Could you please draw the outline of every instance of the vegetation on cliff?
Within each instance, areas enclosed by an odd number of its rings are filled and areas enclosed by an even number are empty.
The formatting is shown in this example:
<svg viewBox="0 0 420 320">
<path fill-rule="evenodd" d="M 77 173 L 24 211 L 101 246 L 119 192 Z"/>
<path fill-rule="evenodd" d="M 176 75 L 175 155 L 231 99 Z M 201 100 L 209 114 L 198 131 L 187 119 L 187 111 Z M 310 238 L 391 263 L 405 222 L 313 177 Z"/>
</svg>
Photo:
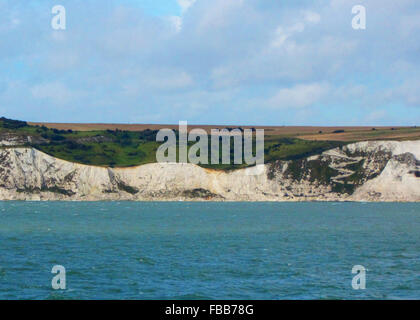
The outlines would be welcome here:
<svg viewBox="0 0 420 320">
<path fill-rule="evenodd" d="M 161 143 L 156 141 L 157 130 L 130 131 L 112 130 L 80 131 L 52 129 L 43 126 L 26 124 L 26 122 L 0 118 L 0 137 L 13 135 L 21 146 L 31 146 L 52 156 L 73 162 L 91 165 L 117 167 L 126 167 L 156 162 L 156 151 Z M 344 142 L 332 141 L 312 141 L 289 137 L 271 135 L 265 137 L 265 162 L 273 162 L 277 160 L 295 160 L 304 158 L 344 144 Z M 203 167 L 226 170 L 236 169 L 247 166 L 246 164 L 238 165 L 233 165 L 233 140 L 232 138 L 231 157 L 232 164 L 203 165 Z M 195 143 L 191 141 L 190 146 Z"/>
</svg>

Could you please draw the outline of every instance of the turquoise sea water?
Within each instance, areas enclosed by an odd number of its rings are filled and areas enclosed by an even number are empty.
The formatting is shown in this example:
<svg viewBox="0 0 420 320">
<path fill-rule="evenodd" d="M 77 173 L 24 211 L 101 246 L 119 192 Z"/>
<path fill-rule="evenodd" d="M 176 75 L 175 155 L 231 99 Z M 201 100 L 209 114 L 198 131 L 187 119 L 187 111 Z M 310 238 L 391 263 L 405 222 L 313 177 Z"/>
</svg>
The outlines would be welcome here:
<svg viewBox="0 0 420 320">
<path fill-rule="evenodd" d="M 397 299 L 401 298 L 420 299 L 420 204 L 408 203 L 195 203 L 184 202 L 168 203 L 148 202 L 0 202 L 0 299 Z M 51 270 L 54 265 L 63 265 L 66 269 L 67 290 L 59 291 L 51 289 Z M 352 290 L 353 265 L 363 265 L 366 269 L 366 290 Z"/>
</svg>

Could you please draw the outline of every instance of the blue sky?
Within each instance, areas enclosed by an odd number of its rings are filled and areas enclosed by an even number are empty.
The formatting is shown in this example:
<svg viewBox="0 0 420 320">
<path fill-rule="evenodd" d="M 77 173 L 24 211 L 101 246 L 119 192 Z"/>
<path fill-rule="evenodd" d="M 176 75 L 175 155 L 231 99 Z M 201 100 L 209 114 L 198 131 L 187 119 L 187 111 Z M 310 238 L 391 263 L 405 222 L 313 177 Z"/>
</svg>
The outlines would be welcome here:
<svg viewBox="0 0 420 320">
<path fill-rule="evenodd" d="M 0 116 L 33 121 L 66 122 L 175 123 L 183 119 L 196 124 L 311 125 L 420 125 L 420 3 L 415 0 L 323 0 L 315 1 L 259 0 L 42 0 L 0 0 Z M 52 30 L 51 25 L 51 8 L 58 3 L 66 8 L 67 30 Z M 354 30 L 351 26 L 353 5 L 363 4 L 367 11 L 367 30 Z"/>
</svg>

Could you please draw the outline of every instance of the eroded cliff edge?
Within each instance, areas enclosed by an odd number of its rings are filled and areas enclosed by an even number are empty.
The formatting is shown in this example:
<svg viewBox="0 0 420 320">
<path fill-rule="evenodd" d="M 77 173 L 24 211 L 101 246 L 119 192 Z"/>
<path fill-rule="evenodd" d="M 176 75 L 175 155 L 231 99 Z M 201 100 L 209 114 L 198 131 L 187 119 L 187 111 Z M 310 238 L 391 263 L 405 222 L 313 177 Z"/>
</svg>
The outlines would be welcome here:
<svg viewBox="0 0 420 320">
<path fill-rule="evenodd" d="M 243 169 L 226 172 L 207 169 L 191 164 L 157 163 L 128 168 L 107 168 L 83 165 L 66 161 L 52 157 L 33 148 L 12 148 L 0 149 L 0 200 L 168 200 L 264 201 L 420 201 L 420 141 L 370 141 L 356 143 L 326 151 L 319 155 L 299 160 L 274 162 L 260 167 L 261 174 L 255 174 L 256 168 Z"/>
</svg>

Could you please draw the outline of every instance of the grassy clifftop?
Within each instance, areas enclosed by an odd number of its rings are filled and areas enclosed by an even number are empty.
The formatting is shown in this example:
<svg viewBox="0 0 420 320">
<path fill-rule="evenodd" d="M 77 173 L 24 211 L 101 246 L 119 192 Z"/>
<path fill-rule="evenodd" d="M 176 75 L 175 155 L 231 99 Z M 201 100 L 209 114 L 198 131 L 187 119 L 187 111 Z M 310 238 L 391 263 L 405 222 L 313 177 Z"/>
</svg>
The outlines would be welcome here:
<svg viewBox="0 0 420 320">
<path fill-rule="evenodd" d="M 23 121 L 0 118 L 0 141 L 10 139 L 17 141 L 14 145 L 31 146 L 52 156 L 69 161 L 90 165 L 120 167 L 126 167 L 156 162 L 156 151 L 160 144 L 156 139 L 157 130 L 146 129 L 141 131 L 107 130 L 75 131 L 70 129 L 66 130 L 51 128 L 41 125 L 31 125 Z M 265 140 L 265 162 L 272 162 L 278 160 L 292 160 L 301 159 L 347 143 L 343 141 L 304 140 L 293 136 L 277 135 L 266 135 Z M 234 169 L 246 166 L 246 165 L 221 164 L 219 165 L 203 165 L 206 167 L 218 169 Z M 231 161 L 233 161 L 233 146 L 231 152 Z"/>
<path fill-rule="evenodd" d="M 33 147 L 55 157 L 74 162 L 92 165 L 105 166 L 118 166 L 122 167 L 138 165 L 146 163 L 155 162 L 155 156 L 156 150 L 159 145 L 156 141 L 156 131 L 146 130 L 139 132 L 130 132 L 117 130 L 91 131 L 78 131 L 51 129 L 44 126 L 37 126 L 29 125 L 25 122 L 0 118 L 0 141 L 2 136 L 10 138 L 11 135 L 15 137 L 17 141 L 21 141 L 20 145 L 24 145 Z M 29 141 L 26 137 L 30 137 Z"/>
</svg>

